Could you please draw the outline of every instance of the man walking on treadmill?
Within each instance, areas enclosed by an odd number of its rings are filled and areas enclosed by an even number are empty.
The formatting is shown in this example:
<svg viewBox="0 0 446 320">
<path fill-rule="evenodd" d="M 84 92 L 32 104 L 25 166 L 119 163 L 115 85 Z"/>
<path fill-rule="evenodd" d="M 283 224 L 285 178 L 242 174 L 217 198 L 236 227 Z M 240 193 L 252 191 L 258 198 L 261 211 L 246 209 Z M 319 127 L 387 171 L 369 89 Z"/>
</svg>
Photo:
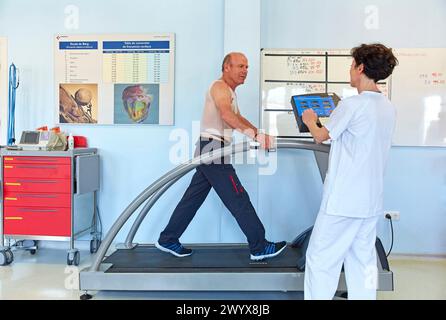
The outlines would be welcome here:
<svg viewBox="0 0 446 320">
<path fill-rule="evenodd" d="M 234 217 L 247 238 L 251 255 L 251 260 L 260 260 L 274 257 L 283 251 L 286 245 L 285 241 L 274 243 L 266 240 L 264 226 L 257 215 L 248 195 L 238 178 L 234 168 L 228 161 L 229 156 L 210 163 L 198 166 L 190 184 L 174 211 L 167 226 L 161 233 L 156 247 L 161 250 L 172 254 L 178 257 L 184 257 L 192 254 L 192 250 L 182 246 L 179 239 L 190 223 L 212 188 L 213 188 Z M 274 145 L 273 137 L 259 132 L 257 128 L 241 115 L 239 111 L 235 89 L 245 81 L 248 71 L 248 60 L 242 53 L 232 52 L 225 56 L 222 66 L 222 77 L 211 84 L 206 96 L 204 109 L 201 124 L 200 140 L 197 144 L 196 155 L 222 148 L 231 144 L 233 128 L 260 143 L 261 148 L 268 149 Z"/>
</svg>

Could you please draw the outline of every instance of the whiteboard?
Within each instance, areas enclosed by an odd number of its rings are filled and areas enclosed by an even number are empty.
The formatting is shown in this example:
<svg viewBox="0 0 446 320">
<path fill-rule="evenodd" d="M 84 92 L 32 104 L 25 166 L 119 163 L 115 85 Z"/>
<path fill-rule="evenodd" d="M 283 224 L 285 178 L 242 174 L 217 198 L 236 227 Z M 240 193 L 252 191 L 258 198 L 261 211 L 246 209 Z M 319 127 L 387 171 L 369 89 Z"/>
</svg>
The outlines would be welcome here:
<svg viewBox="0 0 446 320">
<path fill-rule="evenodd" d="M 7 47 L 7 39 L 4 37 L 0 37 L 0 144 L 2 145 L 6 144 L 7 134 L 7 118 L 8 88 L 8 72 Z"/>
<path fill-rule="evenodd" d="M 260 122 L 262 129 L 269 134 L 281 137 L 311 137 L 310 133 L 303 133 L 299 132 L 290 101 L 292 96 L 301 94 L 333 92 L 342 98 L 357 94 L 357 90 L 350 86 L 349 72 L 351 63 L 350 51 L 345 49 L 336 50 L 330 49 L 298 49 L 294 50 L 276 49 L 263 49 L 261 56 L 261 103 L 262 109 Z M 390 96 L 390 79 L 377 83 L 386 96 Z M 321 119 L 322 124 L 327 120 Z"/>
<path fill-rule="evenodd" d="M 392 101 L 397 109 L 397 120 L 394 138 L 394 145 L 409 146 L 446 146 L 446 48 L 431 48 L 421 49 L 412 48 L 408 49 L 395 49 L 399 64 L 395 69 L 392 78 Z"/>
<path fill-rule="evenodd" d="M 55 92 L 55 115 L 58 123 L 77 124 L 110 124 L 119 125 L 123 124 L 134 125 L 148 124 L 163 125 L 173 125 L 174 119 L 174 63 L 175 47 L 174 34 L 169 34 L 99 35 L 56 35 L 54 48 Z"/>
<path fill-rule="evenodd" d="M 295 137 L 310 136 L 309 132 L 300 134 L 291 107 L 290 100 L 292 95 L 309 93 L 328 92 L 334 92 L 342 98 L 357 94 L 357 90 L 349 86 L 349 70 L 351 62 L 350 50 L 312 49 L 263 49 L 261 55 L 261 126 L 267 132 L 276 136 Z M 397 109 L 397 118 L 395 131 L 393 139 L 393 145 L 400 146 L 446 146 L 446 48 L 402 48 L 393 50 L 399 62 L 391 77 L 379 82 L 378 86 L 383 93 L 387 95 Z"/>
</svg>

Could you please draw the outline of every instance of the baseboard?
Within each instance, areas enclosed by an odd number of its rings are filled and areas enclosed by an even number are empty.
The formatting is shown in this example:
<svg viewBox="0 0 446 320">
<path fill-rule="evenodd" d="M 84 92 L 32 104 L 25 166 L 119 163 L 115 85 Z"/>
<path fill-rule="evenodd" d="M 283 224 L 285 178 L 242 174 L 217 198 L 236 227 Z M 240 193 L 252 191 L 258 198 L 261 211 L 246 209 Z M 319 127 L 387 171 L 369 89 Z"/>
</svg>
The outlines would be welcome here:
<svg viewBox="0 0 446 320">
<path fill-rule="evenodd" d="M 408 260 L 406 259 L 415 260 L 444 260 L 446 259 L 446 255 L 444 254 L 421 254 L 393 253 L 395 254 L 391 254 L 388 258 L 390 260 Z"/>
<path fill-rule="evenodd" d="M 38 243 L 39 248 L 52 249 L 68 250 L 70 246 L 70 245 L 68 241 L 47 241 L 40 240 Z M 86 250 L 90 250 L 90 240 L 75 240 L 74 247 L 79 250 L 83 251 Z"/>
</svg>

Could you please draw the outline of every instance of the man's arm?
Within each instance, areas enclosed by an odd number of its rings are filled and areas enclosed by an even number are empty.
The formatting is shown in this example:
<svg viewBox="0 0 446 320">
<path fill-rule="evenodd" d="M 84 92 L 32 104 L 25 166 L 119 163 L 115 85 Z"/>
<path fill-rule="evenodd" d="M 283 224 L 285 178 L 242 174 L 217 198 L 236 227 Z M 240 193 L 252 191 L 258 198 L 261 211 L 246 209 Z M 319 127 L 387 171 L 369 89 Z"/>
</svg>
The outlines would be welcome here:
<svg viewBox="0 0 446 320">
<path fill-rule="evenodd" d="M 213 86 L 211 89 L 211 95 L 214 100 L 219 111 L 223 121 L 227 123 L 230 127 L 243 133 L 247 135 L 252 138 L 254 138 L 256 133 L 257 133 L 257 129 L 250 124 L 245 122 L 243 117 L 233 112 L 231 104 L 232 103 L 230 90 L 224 82 L 218 81 Z"/>
<path fill-rule="evenodd" d="M 272 137 L 258 132 L 258 129 L 242 116 L 233 112 L 231 104 L 232 103 L 230 90 L 224 82 L 218 81 L 213 86 L 211 89 L 211 95 L 215 102 L 218 109 L 219 109 L 222 120 L 226 123 L 232 128 L 257 141 L 260 142 L 263 148 L 268 149 L 273 145 Z"/>
<path fill-rule="evenodd" d="M 258 129 L 249 121 L 241 115 L 239 113 L 238 115 L 239 119 L 247 126 L 257 134 L 258 133 Z"/>
<path fill-rule="evenodd" d="M 261 147 L 265 149 L 270 149 L 275 147 L 275 142 L 276 144 L 275 137 L 262 133 L 260 133 L 258 129 L 253 125 L 245 118 L 243 116 L 239 115 L 239 116 L 243 122 L 256 132 L 255 137 L 252 139 L 260 143 Z"/>
<path fill-rule="evenodd" d="M 318 117 L 315 112 L 311 109 L 306 109 L 302 115 L 302 119 L 305 124 L 308 128 L 316 143 L 321 143 L 329 139 L 330 139 L 329 132 L 324 126 L 320 127 L 317 124 Z"/>
</svg>

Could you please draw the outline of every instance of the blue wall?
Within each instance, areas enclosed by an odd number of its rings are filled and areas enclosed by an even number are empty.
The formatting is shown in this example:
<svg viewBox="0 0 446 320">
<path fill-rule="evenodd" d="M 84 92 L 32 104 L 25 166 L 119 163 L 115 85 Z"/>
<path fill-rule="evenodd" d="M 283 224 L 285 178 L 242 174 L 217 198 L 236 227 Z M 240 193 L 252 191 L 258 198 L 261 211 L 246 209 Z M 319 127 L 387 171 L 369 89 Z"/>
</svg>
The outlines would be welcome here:
<svg viewBox="0 0 446 320">
<path fill-rule="evenodd" d="M 74 34 L 174 32 L 176 36 L 175 105 L 175 126 L 62 126 L 63 130 L 88 137 L 90 145 L 99 148 L 101 157 L 101 190 L 99 194 L 99 206 L 106 231 L 130 201 L 156 179 L 176 165 L 169 162 L 169 150 L 176 142 L 168 140 L 173 129 L 183 129 L 192 134 L 192 122 L 200 119 L 205 92 L 211 81 L 219 76 L 221 60 L 226 52 L 232 50 L 245 51 L 250 61 L 250 73 L 246 84 L 237 90 L 242 111 L 254 124 L 258 125 L 259 113 L 259 48 L 348 48 L 363 42 L 380 41 L 394 47 L 446 47 L 446 2 L 442 0 L 355 1 L 299 0 L 161 0 L 108 1 L 0 0 L 0 35 L 9 38 L 9 59 L 21 69 L 21 85 L 17 96 L 16 132 L 44 125 L 54 126 L 53 35 L 60 33 Z M 401 211 L 401 220 L 394 224 L 396 236 L 393 252 L 412 253 L 446 254 L 446 191 L 446 150 L 439 148 L 412 148 L 394 147 L 391 153 L 386 179 L 385 209 Z M 313 222 L 318 209 L 322 187 L 312 153 L 302 151 L 283 151 L 278 158 L 278 170 L 275 176 L 257 176 L 257 166 L 237 166 L 240 176 L 265 224 L 270 240 L 290 240 Z M 245 242 L 243 235 L 216 195 L 212 192 L 183 237 L 183 242 Z M 153 242 L 165 224 L 190 179 L 189 175 L 168 191 L 153 209 L 137 236 L 137 241 Z M 79 29 L 67 30 L 64 25 L 64 9 L 69 3 L 79 8 Z M 379 10 L 379 28 L 369 30 L 364 26 L 365 8 L 374 4 Z M 387 248 L 389 241 L 389 229 L 383 218 L 380 228 L 380 234 Z M 121 242 L 126 235 L 123 231 L 118 238 Z"/>
</svg>

